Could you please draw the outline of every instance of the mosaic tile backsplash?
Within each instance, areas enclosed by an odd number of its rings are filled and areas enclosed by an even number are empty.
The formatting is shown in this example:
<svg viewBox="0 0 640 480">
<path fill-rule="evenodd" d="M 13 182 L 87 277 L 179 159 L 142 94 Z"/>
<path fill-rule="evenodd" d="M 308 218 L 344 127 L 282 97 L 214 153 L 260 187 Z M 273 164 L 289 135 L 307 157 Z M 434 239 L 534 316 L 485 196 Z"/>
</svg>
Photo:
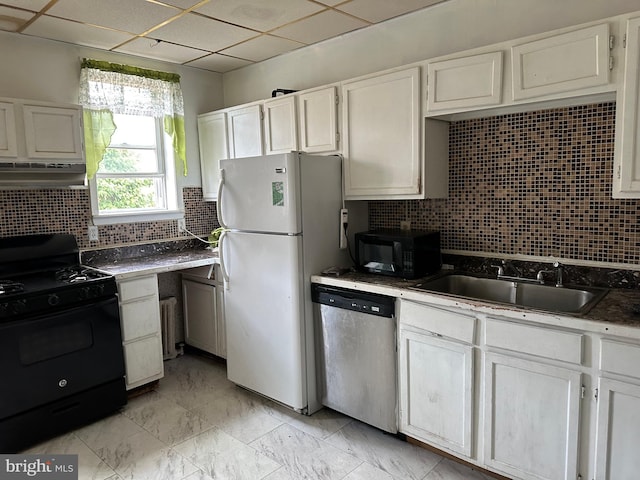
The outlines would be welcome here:
<svg viewBox="0 0 640 480">
<path fill-rule="evenodd" d="M 505 255 L 555 256 L 559 258 L 613 263 L 640 264 L 640 200 L 611 199 L 611 191 L 615 120 L 615 103 L 597 104 L 513 114 L 453 122 L 450 126 L 450 195 L 447 200 L 369 201 L 370 228 L 399 227 L 400 220 L 410 219 L 413 229 L 439 229 L 442 233 L 443 249 L 450 251 L 495 253 Z M 90 221 L 89 195 L 86 190 L 52 190 L 0 190 L 0 236 L 56 232 L 75 233 L 82 250 L 185 239 L 189 236 L 178 232 L 176 220 L 99 226 L 100 242 L 88 242 L 87 226 Z M 215 203 L 203 202 L 201 188 L 189 187 L 183 189 L 187 230 L 204 237 L 217 225 Z"/>
<path fill-rule="evenodd" d="M 559 258 L 613 263 L 636 264 L 640 262 L 640 200 L 611 199 L 615 122 L 615 102 L 512 114 L 450 123 L 450 174 L 449 199 L 434 200 L 382 201 L 369 202 L 370 228 L 398 228 L 400 220 L 409 219 L 413 229 L 441 230 L 442 248 L 447 250 L 495 253 L 509 255 L 555 256 Z"/>
<path fill-rule="evenodd" d="M 91 219 L 90 203 L 88 190 L 69 190 L 45 189 L 43 190 L 12 190 L 0 191 L 0 237 L 46 233 L 70 233 L 75 235 L 81 250 L 117 247 L 134 243 L 140 244 L 192 238 L 185 233 L 178 232 L 176 220 L 107 225 L 99 226 L 99 242 L 88 242 L 87 227 Z M 214 203 L 203 201 L 201 188 L 188 187 L 183 189 L 186 228 L 196 235 L 205 236 L 214 228 L 218 226 Z"/>
</svg>

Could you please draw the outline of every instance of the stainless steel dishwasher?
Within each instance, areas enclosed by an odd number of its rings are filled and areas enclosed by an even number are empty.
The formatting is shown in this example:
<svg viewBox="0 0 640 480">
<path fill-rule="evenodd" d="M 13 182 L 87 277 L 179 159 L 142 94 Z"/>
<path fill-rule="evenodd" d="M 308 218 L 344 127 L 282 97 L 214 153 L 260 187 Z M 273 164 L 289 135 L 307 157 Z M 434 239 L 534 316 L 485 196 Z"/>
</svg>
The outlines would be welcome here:
<svg viewBox="0 0 640 480">
<path fill-rule="evenodd" d="M 317 284 L 312 284 L 312 291 L 316 327 L 318 362 L 318 381 L 323 405 L 388 432 L 397 433 L 397 376 L 395 298 Z"/>
</svg>

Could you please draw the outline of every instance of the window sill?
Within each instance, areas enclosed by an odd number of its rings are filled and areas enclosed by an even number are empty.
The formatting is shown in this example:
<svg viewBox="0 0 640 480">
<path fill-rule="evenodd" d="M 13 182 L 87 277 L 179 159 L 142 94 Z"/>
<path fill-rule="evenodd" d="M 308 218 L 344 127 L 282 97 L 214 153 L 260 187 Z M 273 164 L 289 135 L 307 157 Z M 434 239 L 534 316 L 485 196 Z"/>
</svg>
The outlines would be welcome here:
<svg viewBox="0 0 640 480">
<path fill-rule="evenodd" d="M 149 212 L 134 214 L 122 214 L 100 215 L 95 215 L 92 217 L 94 225 L 107 225 L 156 221 L 175 220 L 184 218 L 184 212 L 175 210 L 177 211 Z"/>
</svg>

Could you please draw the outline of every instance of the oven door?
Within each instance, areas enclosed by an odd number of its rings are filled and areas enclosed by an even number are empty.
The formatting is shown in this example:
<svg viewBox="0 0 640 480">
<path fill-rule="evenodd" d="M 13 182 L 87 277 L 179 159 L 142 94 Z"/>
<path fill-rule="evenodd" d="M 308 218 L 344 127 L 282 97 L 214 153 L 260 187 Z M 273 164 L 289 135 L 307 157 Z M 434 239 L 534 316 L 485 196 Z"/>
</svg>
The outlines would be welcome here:
<svg viewBox="0 0 640 480">
<path fill-rule="evenodd" d="M 120 378 L 124 376 L 124 364 L 118 304 L 117 297 L 32 318 L 0 324 L 0 365 L 2 365 L 3 393 L 0 397 L 0 419 L 46 404 Z"/>
</svg>

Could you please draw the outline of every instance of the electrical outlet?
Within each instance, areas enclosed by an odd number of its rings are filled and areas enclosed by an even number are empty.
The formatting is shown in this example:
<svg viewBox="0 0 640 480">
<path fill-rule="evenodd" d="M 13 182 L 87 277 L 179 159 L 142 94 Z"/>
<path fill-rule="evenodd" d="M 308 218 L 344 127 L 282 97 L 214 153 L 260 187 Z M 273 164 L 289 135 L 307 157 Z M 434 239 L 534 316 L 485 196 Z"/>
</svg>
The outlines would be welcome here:
<svg viewBox="0 0 640 480">
<path fill-rule="evenodd" d="M 411 222 L 408 220 L 404 220 L 406 221 L 400 221 L 400 229 L 403 230 L 410 230 L 411 228 Z"/>
<path fill-rule="evenodd" d="M 88 228 L 88 233 L 89 241 L 94 242 L 100 241 L 99 240 L 99 234 L 98 227 L 94 225 L 89 225 Z"/>
<path fill-rule="evenodd" d="M 177 227 L 179 232 L 184 232 L 186 229 L 186 223 L 184 218 L 181 218 L 177 220 Z"/>
<path fill-rule="evenodd" d="M 348 210 L 344 208 L 340 210 L 340 226 L 339 249 L 347 249 L 347 241 L 346 230 L 348 223 Z"/>
</svg>

